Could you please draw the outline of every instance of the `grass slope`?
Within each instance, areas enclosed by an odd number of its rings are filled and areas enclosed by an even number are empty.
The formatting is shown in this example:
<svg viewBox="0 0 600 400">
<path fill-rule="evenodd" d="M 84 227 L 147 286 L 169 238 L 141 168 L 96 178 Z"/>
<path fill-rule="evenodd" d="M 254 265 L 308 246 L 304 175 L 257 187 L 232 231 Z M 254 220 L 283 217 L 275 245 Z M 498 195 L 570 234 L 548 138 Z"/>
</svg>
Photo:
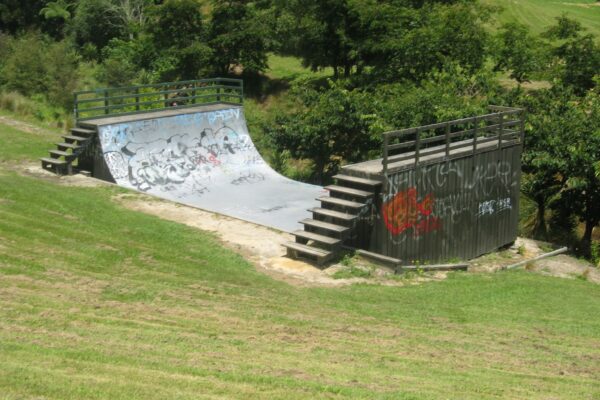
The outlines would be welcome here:
<svg viewBox="0 0 600 400">
<path fill-rule="evenodd" d="M 580 280 L 565 280 L 521 272 L 476 275 L 457 273 L 446 281 L 409 287 L 356 286 L 336 289 L 292 287 L 259 274 L 243 258 L 223 248 L 213 236 L 170 222 L 121 208 L 110 199 L 126 191 L 115 187 L 83 188 L 60 186 L 53 182 L 16 174 L 0 164 L 0 399 L 166 399 L 233 398 L 283 399 L 330 398 L 432 399 L 445 398 L 478 399 L 591 399 L 600 397 L 600 290 L 596 285 Z M 0 125 L 0 153 L 5 157 L 7 140 L 13 140 L 15 132 Z M 32 142 L 30 158 L 38 157 L 38 136 L 21 133 L 22 142 Z"/>
<path fill-rule="evenodd" d="M 594 35 L 600 37 L 600 8 L 599 3 L 595 0 L 571 0 L 566 2 L 562 1 L 548 0 L 482 0 L 483 3 L 502 7 L 503 11 L 499 14 L 498 21 L 501 23 L 516 21 L 528 26 L 533 32 L 538 34 L 542 32 L 552 25 L 556 23 L 555 18 L 565 13 L 571 18 L 577 20 Z"/>
</svg>

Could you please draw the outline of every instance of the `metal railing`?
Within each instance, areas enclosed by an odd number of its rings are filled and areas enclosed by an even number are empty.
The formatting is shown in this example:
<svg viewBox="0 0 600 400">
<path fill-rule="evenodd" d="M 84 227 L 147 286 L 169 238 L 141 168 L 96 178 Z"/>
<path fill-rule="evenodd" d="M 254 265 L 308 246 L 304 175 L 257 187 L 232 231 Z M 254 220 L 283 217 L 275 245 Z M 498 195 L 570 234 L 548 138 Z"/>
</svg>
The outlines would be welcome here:
<svg viewBox="0 0 600 400">
<path fill-rule="evenodd" d="M 194 107 L 200 105 L 223 103 L 230 104 L 243 104 L 243 81 L 239 79 L 221 78 L 206 79 L 111 88 L 74 92 L 74 116 L 77 121 L 143 113 L 169 109 Z"/>
<path fill-rule="evenodd" d="M 383 154 L 382 163 L 384 176 L 397 169 L 410 165 L 416 166 L 422 162 L 433 159 L 438 160 L 440 156 L 449 159 L 455 156 L 463 156 L 519 143 L 523 143 L 524 126 L 523 109 L 498 106 L 489 106 L 490 114 L 471 117 L 429 125 L 383 133 Z"/>
</svg>

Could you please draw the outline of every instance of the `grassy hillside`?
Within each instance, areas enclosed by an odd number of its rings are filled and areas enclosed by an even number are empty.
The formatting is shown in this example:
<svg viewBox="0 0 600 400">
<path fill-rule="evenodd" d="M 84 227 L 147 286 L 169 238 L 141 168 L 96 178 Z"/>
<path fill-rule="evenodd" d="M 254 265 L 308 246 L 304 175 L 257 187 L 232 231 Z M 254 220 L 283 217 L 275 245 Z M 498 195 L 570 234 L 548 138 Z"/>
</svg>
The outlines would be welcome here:
<svg viewBox="0 0 600 400">
<path fill-rule="evenodd" d="M 56 181 L 22 176 L 12 171 L 13 162 L 37 158 L 44 143 L 51 144 L 53 138 L 0 127 L 0 237 L 0 399 L 167 399 L 232 398 L 278 399 L 325 398 L 434 399 L 443 398 L 480 399 L 591 399 L 600 397 L 600 289 L 587 281 L 544 277 L 523 271 L 480 275 L 457 273 L 446 281 L 405 287 L 356 286 L 336 289 L 292 287 L 257 273 L 248 262 L 225 248 L 210 234 L 121 208 L 111 198 L 126 191 L 116 187 L 82 188 L 57 185 Z M 4 146 L 15 140 L 19 145 Z"/>
<path fill-rule="evenodd" d="M 553 0 L 482 0 L 483 3 L 502 7 L 503 9 L 498 19 L 500 23 L 512 21 L 517 21 L 528 26 L 535 33 L 540 33 L 555 23 L 555 18 L 565 13 L 570 17 L 579 21 L 592 33 L 600 37 L 600 4 L 595 0 L 571 0 L 566 2 Z"/>
</svg>

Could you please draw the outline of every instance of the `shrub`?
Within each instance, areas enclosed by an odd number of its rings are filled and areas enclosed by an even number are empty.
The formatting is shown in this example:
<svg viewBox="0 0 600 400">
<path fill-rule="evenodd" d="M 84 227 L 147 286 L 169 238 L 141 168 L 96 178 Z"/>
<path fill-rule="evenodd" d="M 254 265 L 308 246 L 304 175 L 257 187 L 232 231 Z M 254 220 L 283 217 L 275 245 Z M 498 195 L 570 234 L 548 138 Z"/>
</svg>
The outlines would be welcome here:
<svg viewBox="0 0 600 400">
<path fill-rule="evenodd" d="M 78 78 L 78 55 L 67 42 L 53 42 L 38 33 L 30 33 L 22 37 L 11 41 L 8 50 L 4 50 L 7 54 L 0 74 L 3 78 L 3 86 L 10 91 L 16 91 L 26 96 L 32 96 L 36 94 L 43 94 L 53 105 L 69 110 L 72 106 L 72 93 L 77 86 Z"/>
</svg>

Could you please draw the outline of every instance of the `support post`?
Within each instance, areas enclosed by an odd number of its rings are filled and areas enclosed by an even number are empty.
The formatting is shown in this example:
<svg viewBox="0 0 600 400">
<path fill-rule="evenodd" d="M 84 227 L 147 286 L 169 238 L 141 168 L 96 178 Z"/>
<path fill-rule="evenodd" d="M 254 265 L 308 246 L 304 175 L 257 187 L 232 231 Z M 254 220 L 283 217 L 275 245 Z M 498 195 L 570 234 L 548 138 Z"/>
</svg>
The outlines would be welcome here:
<svg viewBox="0 0 600 400">
<path fill-rule="evenodd" d="M 450 142 L 451 124 L 448 123 L 446 126 L 445 131 L 445 151 L 446 159 L 449 159 L 450 155 Z"/>
</svg>

